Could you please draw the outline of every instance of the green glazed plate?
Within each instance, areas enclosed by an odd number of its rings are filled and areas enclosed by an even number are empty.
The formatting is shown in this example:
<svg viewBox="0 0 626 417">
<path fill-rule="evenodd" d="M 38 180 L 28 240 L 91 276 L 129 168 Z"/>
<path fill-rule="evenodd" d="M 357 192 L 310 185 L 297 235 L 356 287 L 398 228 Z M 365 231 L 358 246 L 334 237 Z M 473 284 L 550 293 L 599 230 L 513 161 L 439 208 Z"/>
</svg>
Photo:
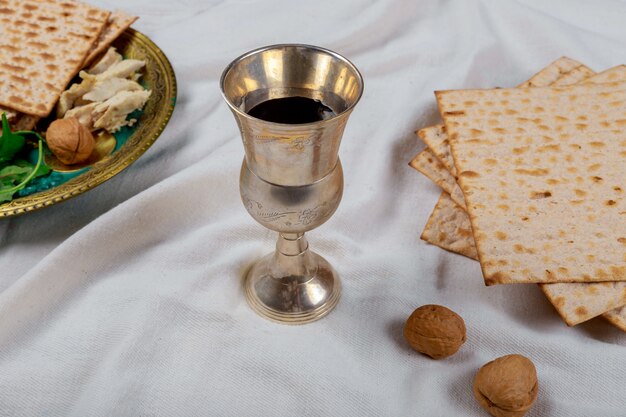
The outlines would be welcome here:
<svg viewBox="0 0 626 417">
<path fill-rule="evenodd" d="M 10 201 L 0 205 L 0 217 L 15 216 L 53 205 L 83 193 L 99 185 L 113 177 L 137 160 L 158 138 L 166 126 L 173 112 L 176 103 L 177 87 L 174 71 L 166 56 L 148 37 L 133 29 L 129 29 L 112 44 L 126 58 L 138 59 L 146 61 L 146 68 L 142 78 L 143 86 L 153 91 L 143 110 L 129 116 L 139 120 L 132 128 L 126 127 L 116 134 L 114 148 L 111 153 L 92 165 L 73 171 L 54 171 L 47 176 L 37 179 L 31 183 Z"/>
</svg>

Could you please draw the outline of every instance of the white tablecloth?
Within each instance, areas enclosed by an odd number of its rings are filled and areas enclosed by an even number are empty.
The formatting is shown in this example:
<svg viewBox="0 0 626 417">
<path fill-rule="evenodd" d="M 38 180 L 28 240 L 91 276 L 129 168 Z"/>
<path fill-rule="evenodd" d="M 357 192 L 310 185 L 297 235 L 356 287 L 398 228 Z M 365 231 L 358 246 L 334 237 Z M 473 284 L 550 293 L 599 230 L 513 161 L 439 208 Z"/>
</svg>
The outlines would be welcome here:
<svg viewBox="0 0 626 417">
<path fill-rule="evenodd" d="M 165 133 L 143 157 L 114 179 L 70 201 L 17 218 L 0 220 L 0 416 L 484 416 L 471 394 L 472 377 L 482 364 L 507 353 L 520 353 L 535 361 L 540 381 L 539 397 L 529 416 L 626 416 L 626 335 L 599 319 L 568 329 L 535 285 L 484 287 L 477 263 L 421 242 L 418 237 L 440 191 L 406 164 L 421 147 L 413 131 L 438 120 L 432 91 L 436 89 L 516 85 L 563 54 L 601 70 L 626 61 L 626 2 L 614 0 L 400 1 L 324 1 L 92 0 L 98 6 L 123 9 L 141 16 L 135 27 L 150 36 L 171 59 L 179 80 L 180 93 L 176 112 Z M 244 209 L 238 194 L 238 178 L 243 149 L 234 119 L 220 96 L 218 83 L 222 68 L 236 56 L 258 46 L 287 42 L 310 43 L 330 48 L 350 58 L 364 74 L 366 90 L 346 129 L 340 153 L 344 165 L 346 185 L 342 204 L 331 220 L 308 235 L 313 248 L 333 263 L 343 279 L 344 292 L 338 307 L 324 320 L 301 327 L 279 326 L 256 316 L 246 304 L 242 291 L 242 274 L 254 259 L 274 249 L 275 235 L 254 222 Z M 446 305 L 464 317 L 469 337 L 460 352 L 447 360 L 433 361 L 411 350 L 402 338 L 403 323 L 414 308 L 428 302 Z"/>
</svg>

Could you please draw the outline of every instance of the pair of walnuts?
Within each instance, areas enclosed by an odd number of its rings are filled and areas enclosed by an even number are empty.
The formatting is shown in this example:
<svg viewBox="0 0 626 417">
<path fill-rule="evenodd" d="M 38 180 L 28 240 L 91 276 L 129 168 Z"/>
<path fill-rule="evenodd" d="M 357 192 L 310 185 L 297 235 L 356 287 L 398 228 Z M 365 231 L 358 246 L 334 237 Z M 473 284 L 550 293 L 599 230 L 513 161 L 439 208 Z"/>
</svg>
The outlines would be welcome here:
<svg viewBox="0 0 626 417">
<path fill-rule="evenodd" d="M 507 355 L 494 360 L 481 367 L 476 376 L 473 383 L 473 389 L 474 395 L 480 405 L 494 417 L 522 417 L 532 406 L 537 396 L 538 390 L 538 383 L 535 365 L 527 358 L 520 355 Z M 438 305 L 425 305 L 415 310 L 408 319 L 404 328 L 404 336 L 412 348 L 434 359 L 442 359 L 452 355 L 458 351 L 466 339 L 466 330 L 464 321 L 460 316 L 448 308 Z"/>
</svg>

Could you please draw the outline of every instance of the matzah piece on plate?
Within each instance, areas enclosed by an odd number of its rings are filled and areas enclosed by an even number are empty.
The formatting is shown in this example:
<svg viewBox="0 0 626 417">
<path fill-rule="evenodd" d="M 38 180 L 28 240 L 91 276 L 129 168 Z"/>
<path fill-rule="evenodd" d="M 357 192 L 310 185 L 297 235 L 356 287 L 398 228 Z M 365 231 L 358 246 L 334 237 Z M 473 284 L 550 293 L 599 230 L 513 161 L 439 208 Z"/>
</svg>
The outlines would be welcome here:
<svg viewBox="0 0 626 417">
<path fill-rule="evenodd" d="M 548 86 L 567 75 L 567 80 L 561 85 L 574 84 L 593 74 L 592 70 L 579 62 L 567 57 L 561 57 L 542 69 L 527 81 L 519 85 L 518 88 L 539 87 L 543 87 Z M 417 133 L 422 140 L 431 150 L 437 157 L 451 174 L 456 177 L 457 173 L 451 153 L 447 135 L 445 129 L 445 125 L 441 124 L 420 129 Z"/>
<path fill-rule="evenodd" d="M 7 107 L 33 116 L 46 117 L 52 110 L 61 93 L 79 70 L 87 54 L 105 26 L 110 13 L 94 7 L 77 2 L 58 0 L 0 0 L 0 100 L 0 106 Z"/>
<path fill-rule="evenodd" d="M 465 196 L 485 282 L 489 285 L 500 283 L 626 281 L 626 205 L 624 201 L 626 152 L 626 82 L 615 82 L 556 88 L 477 90 L 464 90 L 437 92 L 438 103 L 450 137 L 455 164 L 459 173 L 459 182 Z"/>
<path fill-rule="evenodd" d="M 17 118 L 11 128 L 15 131 L 33 131 L 40 118 L 38 117 L 29 115 L 21 113 L 19 113 Z"/>
<path fill-rule="evenodd" d="M 27 131 L 32 130 L 35 126 L 39 119 L 38 117 L 26 115 L 26 114 L 17 112 L 14 110 L 0 107 L 0 115 L 5 114 L 9 123 L 10 127 L 12 131 Z"/>
<path fill-rule="evenodd" d="M 452 199 L 460 205 L 465 206 L 463 195 L 461 190 L 453 176 L 445 169 L 441 163 L 428 148 L 426 148 L 410 161 L 409 165 L 424 175 L 444 190 L 450 194 Z"/>
<path fill-rule="evenodd" d="M 107 24 L 89 53 L 83 65 L 85 67 L 92 63 L 99 55 L 106 51 L 113 42 L 136 21 L 139 17 L 128 15 L 121 11 L 114 11 L 110 16 Z"/>
<path fill-rule="evenodd" d="M 11 122 L 17 118 L 18 114 L 16 111 L 11 109 L 0 107 L 0 115 L 5 114 L 6 117 L 9 122 Z"/>
</svg>

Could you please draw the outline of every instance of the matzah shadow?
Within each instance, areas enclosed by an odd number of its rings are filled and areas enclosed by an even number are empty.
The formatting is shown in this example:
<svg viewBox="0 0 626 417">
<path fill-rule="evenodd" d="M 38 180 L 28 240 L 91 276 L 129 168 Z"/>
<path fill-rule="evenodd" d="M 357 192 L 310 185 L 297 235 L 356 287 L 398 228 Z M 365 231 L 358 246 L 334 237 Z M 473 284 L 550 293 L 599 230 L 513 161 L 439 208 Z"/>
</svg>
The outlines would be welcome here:
<svg viewBox="0 0 626 417">
<path fill-rule="evenodd" d="M 588 337 L 605 343 L 621 345 L 626 347 L 626 334 L 601 317 L 596 317 L 573 327 Z"/>
<path fill-rule="evenodd" d="M 554 332 L 556 328 L 566 326 L 555 309 L 543 294 L 537 285 L 531 284 L 516 284 L 512 285 L 500 285 L 488 288 L 491 290 L 502 286 L 502 292 L 498 298 L 507 301 L 500 303 L 500 310 L 513 320 L 522 326 L 536 330 L 545 333 L 550 333 Z"/>
<path fill-rule="evenodd" d="M 446 261 L 447 257 L 447 253 L 441 253 L 437 258 L 437 265 L 435 269 L 436 281 L 436 288 L 439 290 L 446 288 L 446 277 L 448 266 Z"/>
</svg>

